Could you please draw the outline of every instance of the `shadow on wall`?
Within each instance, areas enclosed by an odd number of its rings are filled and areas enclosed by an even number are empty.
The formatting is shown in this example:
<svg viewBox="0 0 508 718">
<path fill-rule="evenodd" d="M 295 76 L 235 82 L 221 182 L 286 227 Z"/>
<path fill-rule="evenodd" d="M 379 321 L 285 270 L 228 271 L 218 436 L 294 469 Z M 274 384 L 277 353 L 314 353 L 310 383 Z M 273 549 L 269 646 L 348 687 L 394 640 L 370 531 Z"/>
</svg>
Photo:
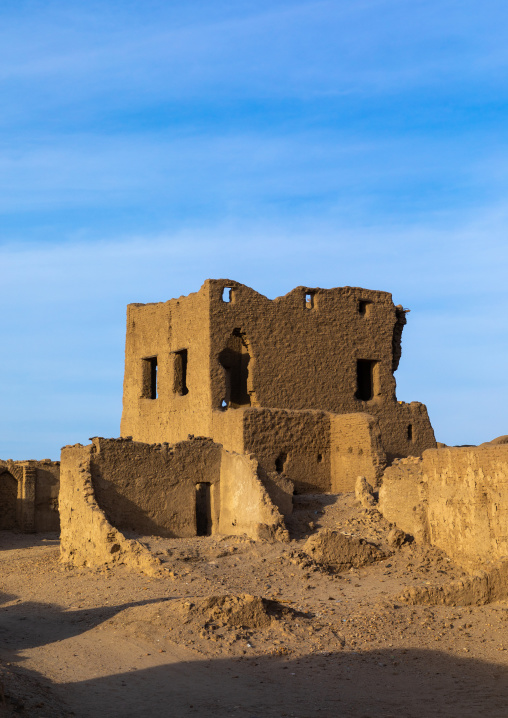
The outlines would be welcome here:
<svg viewBox="0 0 508 718">
<path fill-rule="evenodd" d="M 0 475 L 0 505 L 2 508 L 0 512 L 0 530 L 8 530 L 17 528 L 17 499 L 18 483 L 15 477 L 5 469 Z"/>
<path fill-rule="evenodd" d="M 0 461 L 0 529 L 17 529 L 28 533 L 33 532 L 58 531 L 59 527 L 58 500 L 59 486 L 59 462 L 53 462 L 49 460 L 35 461 L 10 461 Z"/>
<path fill-rule="evenodd" d="M 97 486 L 99 478 L 98 472 L 94 477 L 94 486 L 97 499 L 109 522 L 121 531 L 129 531 L 137 534 L 158 536 L 168 538 L 178 538 L 180 534 L 169 527 L 171 516 L 166 514 L 166 523 L 158 521 L 148 514 L 146 508 L 131 500 L 112 482 L 107 482 L 107 486 L 98 491 Z"/>
</svg>

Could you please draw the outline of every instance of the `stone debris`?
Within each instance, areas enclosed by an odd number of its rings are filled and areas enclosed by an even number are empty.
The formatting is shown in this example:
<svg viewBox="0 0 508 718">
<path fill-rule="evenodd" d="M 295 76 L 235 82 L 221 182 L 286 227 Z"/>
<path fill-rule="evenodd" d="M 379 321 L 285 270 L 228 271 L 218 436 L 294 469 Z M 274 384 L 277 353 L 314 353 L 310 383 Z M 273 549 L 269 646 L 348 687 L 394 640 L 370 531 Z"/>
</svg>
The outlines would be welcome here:
<svg viewBox="0 0 508 718">
<path fill-rule="evenodd" d="M 330 570 L 339 572 L 354 568 L 358 568 L 385 558 L 388 554 L 375 545 L 361 538 L 352 538 L 339 531 L 324 529 L 309 537 L 303 547 L 303 551 L 309 555 L 316 563 Z"/>
<path fill-rule="evenodd" d="M 388 543 L 391 547 L 396 548 L 400 548 L 409 538 L 407 534 L 398 528 L 394 526 L 389 532 L 387 538 Z"/>
<path fill-rule="evenodd" d="M 374 489 L 367 481 L 365 477 L 358 477 L 355 486 L 355 498 L 365 509 L 375 508 L 377 501 L 374 495 Z"/>
</svg>

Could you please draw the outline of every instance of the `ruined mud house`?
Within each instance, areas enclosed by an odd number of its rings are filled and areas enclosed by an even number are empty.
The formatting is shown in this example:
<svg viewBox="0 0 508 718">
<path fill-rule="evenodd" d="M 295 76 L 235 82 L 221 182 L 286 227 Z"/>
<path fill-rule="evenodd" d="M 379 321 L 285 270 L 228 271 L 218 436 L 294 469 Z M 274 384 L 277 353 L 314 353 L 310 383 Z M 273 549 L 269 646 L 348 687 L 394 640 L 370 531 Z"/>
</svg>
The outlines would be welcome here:
<svg viewBox="0 0 508 718">
<path fill-rule="evenodd" d="M 137 441 L 175 443 L 193 435 L 209 437 L 227 449 L 242 454 L 255 454 L 266 472 L 276 471 L 292 478 L 298 492 L 351 490 L 359 473 L 374 480 L 394 458 L 420 455 L 424 449 L 435 447 L 435 439 L 425 406 L 416 402 L 408 404 L 396 400 L 394 373 L 401 357 L 401 334 L 406 321 L 406 310 L 393 304 L 390 293 L 348 287 L 329 289 L 299 287 L 272 301 L 246 286 L 230 280 L 207 280 L 197 293 L 162 303 L 128 305 L 124 390 L 121 434 Z"/>
<path fill-rule="evenodd" d="M 390 293 L 348 287 L 329 289 L 299 287 L 272 301 L 239 282 L 208 279 L 197 293 L 160 303 L 128 305 L 124 390 L 120 440 L 95 438 L 89 446 L 71 445 L 62 449 L 61 488 L 62 547 L 69 557 L 80 551 L 79 542 L 87 525 L 88 547 L 110 542 L 117 552 L 122 545 L 112 528 L 165 536 L 191 536 L 217 533 L 284 538 L 284 518 L 291 514 L 294 493 L 351 491 L 359 474 L 376 485 L 385 469 L 397 457 L 418 456 L 436 443 L 425 405 L 415 402 L 408 404 L 396 400 L 394 372 L 401 358 L 401 333 L 406 322 L 406 310 L 393 304 Z"/>
</svg>

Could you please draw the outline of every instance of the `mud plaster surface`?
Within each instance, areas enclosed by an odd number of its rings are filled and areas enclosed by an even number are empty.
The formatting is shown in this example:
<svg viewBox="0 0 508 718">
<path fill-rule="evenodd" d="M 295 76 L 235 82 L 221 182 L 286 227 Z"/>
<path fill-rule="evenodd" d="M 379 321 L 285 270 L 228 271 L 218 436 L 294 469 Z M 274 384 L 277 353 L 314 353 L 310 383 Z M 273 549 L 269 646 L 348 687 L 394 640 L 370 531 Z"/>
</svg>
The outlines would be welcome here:
<svg viewBox="0 0 508 718">
<path fill-rule="evenodd" d="M 443 584 L 462 574 L 441 552 L 405 545 L 394 552 L 387 543 L 389 525 L 375 512 L 358 508 L 351 497 L 318 496 L 299 497 L 295 513 L 289 523 L 293 538 L 289 544 L 273 544 L 236 538 L 153 539 L 141 537 L 168 569 L 162 577 L 151 579 L 120 567 L 107 571 L 61 567 L 56 535 L 25 535 L 0 531 L 0 670 L 5 699 L 0 715 L 39 718 L 104 715 L 109 717 L 168 716 L 335 718 L 339 716 L 370 717 L 484 716 L 506 717 L 508 700 L 508 604 L 500 603 L 480 607 L 408 606 L 397 600 L 405 586 Z M 377 544 L 392 555 L 378 562 L 334 575 L 323 568 L 303 551 L 309 532 L 327 527 Z"/>
</svg>

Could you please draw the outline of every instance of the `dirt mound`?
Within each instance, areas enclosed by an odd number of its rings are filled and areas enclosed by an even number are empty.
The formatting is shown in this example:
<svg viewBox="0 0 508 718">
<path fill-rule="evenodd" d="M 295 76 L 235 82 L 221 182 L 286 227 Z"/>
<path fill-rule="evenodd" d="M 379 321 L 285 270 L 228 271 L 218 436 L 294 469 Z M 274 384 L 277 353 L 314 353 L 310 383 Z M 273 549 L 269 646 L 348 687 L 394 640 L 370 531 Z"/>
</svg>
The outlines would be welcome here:
<svg viewBox="0 0 508 718">
<path fill-rule="evenodd" d="M 316 620 L 316 615 L 291 608 L 281 602 L 247 594 L 217 595 L 192 601 L 180 599 L 129 608 L 116 616 L 107 623 L 137 638 L 147 639 L 161 646 L 161 651 L 167 642 L 191 648 L 197 652 L 208 656 L 253 654 L 286 655 L 298 652 L 303 644 L 306 651 L 322 650 L 325 645 L 330 645 L 335 650 L 341 650 L 345 642 L 340 632 L 326 621 Z"/>
<path fill-rule="evenodd" d="M 206 625 L 228 626 L 229 627 L 259 629 L 265 628 L 284 617 L 289 617 L 296 613 L 293 609 L 283 606 L 279 602 L 246 594 L 235 596 L 230 595 L 222 596 L 213 596 L 205 599 L 194 605 L 186 602 L 183 607 L 190 620 L 197 618 Z"/>
<path fill-rule="evenodd" d="M 352 568 L 358 568 L 382 559 L 389 556 L 376 545 L 361 538 L 354 538 L 335 530 L 324 529 L 309 538 L 303 546 L 303 551 L 307 554 L 317 563 L 330 570 L 339 572 Z"/>
</svg>

